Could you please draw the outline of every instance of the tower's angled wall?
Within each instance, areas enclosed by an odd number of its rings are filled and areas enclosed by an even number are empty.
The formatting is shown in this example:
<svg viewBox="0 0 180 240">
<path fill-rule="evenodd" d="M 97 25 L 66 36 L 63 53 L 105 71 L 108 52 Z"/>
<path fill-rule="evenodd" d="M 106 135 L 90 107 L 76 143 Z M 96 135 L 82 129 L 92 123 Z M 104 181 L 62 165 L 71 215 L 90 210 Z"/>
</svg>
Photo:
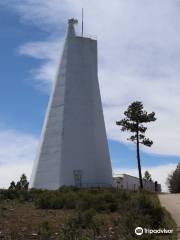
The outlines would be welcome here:
<svg viewBox="0 0 180 240">
<path fill-rule="evenodd" d="M 67 43 L 65 43 L 64 49 L 61 60 L 55 83 L 54 83 L 47 110 L 44 125 L 42 131 L 39 148 L 32 172 L 30 183 L 30 188 L 59 189 L 59 183 L 60 165 L 62 152 L 63 130 L 64 105 L 66 82 L 67 52 Z"/>
<path fill-rule="evenodd" d="M 71 57 L 68 60 L 67 68 L 68 70 L 67 74 L 66 93 L 65 101 L 67 104 L 64 111 L 64 129 L 63 152 L 60 173 L 60 183 L 63 185 L 74 185 L 74 177 L 73 172 L 77 170 L 82 170 L 81 185 L 100 185 L 98 184 L 106 185 L 111 184 L 112 173 L 107 143 L 102 109 L 97 76 L 97 41 L 88 38 L 76 37 L 69 40 L 69 52 Z"/>
<path fill-rule="evenodd" d="M 31 187 L 51 189 L 56 189 L 62 185 L 93 186 L 111 186 L 112 182 L 112 171 L 108 148 L 100 96 L 97 73 L 97 41 L 88 38 L 76 37 L 73 30 L 72 25 L 70 25 L 61 62 L 60 68 L 49 105 L 48 111 L 41 140 L 40 151 L 33 172 L 31 183 Z"/>
</svg>

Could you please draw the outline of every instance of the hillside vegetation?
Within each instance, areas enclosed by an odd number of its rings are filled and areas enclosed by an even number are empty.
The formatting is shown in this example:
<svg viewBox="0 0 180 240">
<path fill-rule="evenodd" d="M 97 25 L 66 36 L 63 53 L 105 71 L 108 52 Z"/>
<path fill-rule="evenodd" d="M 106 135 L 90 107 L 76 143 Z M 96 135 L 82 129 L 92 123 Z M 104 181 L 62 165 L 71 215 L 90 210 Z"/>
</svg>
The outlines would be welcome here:
<svg viewBox="0 0 180 240">
<path fill-rule="evenodd" d="M 49 239 L 74 240 L 91 240 L 95 239 L 112 240 L 155 239 L 171 240 L 176 239 L 175 233 L 171 235 L 155 235 L 145 234 L 137 237 L 134 232 L 134 229 L 139 226 L 151 229 L 175 229 L 175 225 L 170 216 L 160 205 L 157 195 L 144 192 L 133 192 L 117 191 L 113 189 L 88 189 L 62 188 L 56 191 L 30 190 L 0 190 L 0 239 L 40 239 L 44 240 Z"/>
</svg>

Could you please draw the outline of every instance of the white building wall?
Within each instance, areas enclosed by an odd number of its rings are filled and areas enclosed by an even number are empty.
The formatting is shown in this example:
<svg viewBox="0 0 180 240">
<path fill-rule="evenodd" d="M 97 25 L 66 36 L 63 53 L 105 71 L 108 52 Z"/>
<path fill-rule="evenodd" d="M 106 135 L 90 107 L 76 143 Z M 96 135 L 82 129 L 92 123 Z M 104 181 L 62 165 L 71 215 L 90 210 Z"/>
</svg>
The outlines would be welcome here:
<svg viewBox="0 0 180 240">
<path fill-rule="evenodd" d="M 140 186 L 139 179 L 139 178 L 132 176 L 131 176 L 127 174 L 122 174 L 118 175 L 120 176 L 116 175 L 113 177 L 113 181 L 114 187 L 121 189 L 130 190 L 134 191 L 138 190 Z M 143 180 L 143 185 L 144 189 L 148 191 L 155 192 L 155 182 L 151 181 L 149 181 Z M 161 185 L 159 184 L 157 184 L 157 191 L 160 192 L 161 192 Z"/>
</svg>

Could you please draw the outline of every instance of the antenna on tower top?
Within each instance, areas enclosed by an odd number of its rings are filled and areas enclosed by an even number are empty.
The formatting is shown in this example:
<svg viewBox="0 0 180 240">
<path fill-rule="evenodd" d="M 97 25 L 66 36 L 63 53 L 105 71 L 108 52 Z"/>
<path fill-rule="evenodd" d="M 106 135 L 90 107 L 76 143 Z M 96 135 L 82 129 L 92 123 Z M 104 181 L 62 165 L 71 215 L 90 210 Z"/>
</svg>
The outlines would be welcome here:
<svg viewBox="0 0 180 240">
<path fill-rule="evenodd" d="M 83 37 L 83 33 L 84 29 L 83 28 L 84 28 L 83 23 L 84 25 L 84 11 L 82 7 L 82 37 Z"/>
</svg>

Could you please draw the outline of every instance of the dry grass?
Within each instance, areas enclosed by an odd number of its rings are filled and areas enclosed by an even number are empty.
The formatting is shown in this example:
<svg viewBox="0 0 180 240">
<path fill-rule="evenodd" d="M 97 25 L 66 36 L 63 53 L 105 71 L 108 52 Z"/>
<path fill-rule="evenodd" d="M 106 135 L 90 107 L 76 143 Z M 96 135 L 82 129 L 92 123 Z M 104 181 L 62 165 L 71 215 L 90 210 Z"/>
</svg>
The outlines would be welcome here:
<svg viewBox="0 0 180 240">
<path fill-rule="evenodd" d="M 133 230 L 138 226 L 154 229 L 164 228 L 171 229 L 175 229 L 175 225 L 170 216 L 165 210 L 161 208 L 160 204 L 156 195 L 144 192 L 118 192 L 110 190 L 102 190 L 94 191 L 71 189 L 62 189 L 54 192 L 46 191 L 25 192 L 19 191 L 1 191 L 0 200 L 0 239 L 9 240 L 19 240 L 38 239 L 45 240 L 49 239 L 62 240 L 75 240 L 79 239 L 88 240 L 119 240 L 130 240 L 137 239 Z M 161 240 L 162 236 L 154 235 L 145 235 L 140 239 L 147 240 L 152 239 Z M 167 236 L 163 236 L 163 240 L 176 240 L 175 234 Z"/>
<path fill-rule="evenodd" d="M 74 216 L 77 212 L 75 210 L 53 209 L 52 210 L 48 209 L 36 209 L 32 203 L 19 203 L 13 200 L 14 201 L 10 200 L 1 202 L 0 206 L 1 210 L 0 217 L 0 237 L 14 235 L 15 237 L 9 239 L 38 239 L 38 236 L 35 234 L 38 234 L 39 227 L 44 221 L 48 221 L 52 231 L 52 235 L 59 235 L 62 224 L 69 218 Z M 117 213 L 100 213 L 96 215 L 103 222 L 106 229 L 110 228 L 112 225 L 113 219 L 117 218 L 120 215 Z"/>
</svg>

